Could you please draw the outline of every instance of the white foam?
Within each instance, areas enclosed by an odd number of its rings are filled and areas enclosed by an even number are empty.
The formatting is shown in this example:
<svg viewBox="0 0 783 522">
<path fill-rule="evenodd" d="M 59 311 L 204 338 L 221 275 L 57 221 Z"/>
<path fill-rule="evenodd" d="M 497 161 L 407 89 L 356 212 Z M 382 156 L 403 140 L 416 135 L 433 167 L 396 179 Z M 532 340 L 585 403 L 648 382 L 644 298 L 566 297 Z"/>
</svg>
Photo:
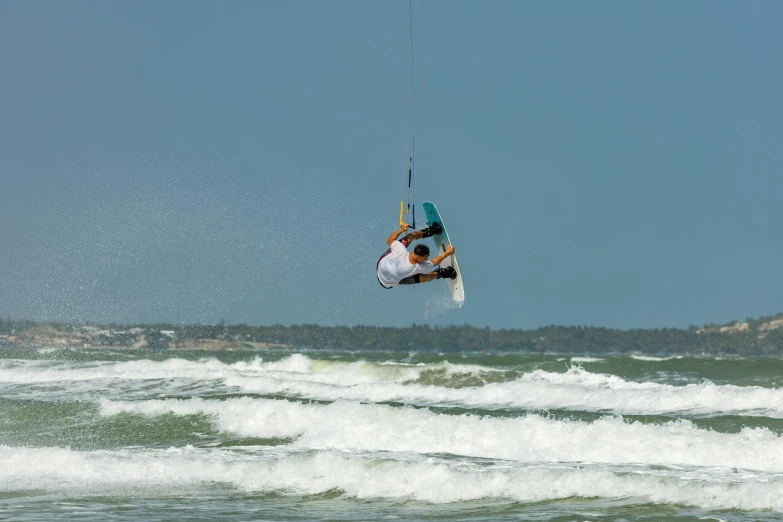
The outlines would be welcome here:
<svg viewBox="0 0 783 522">
<path fill-rule="evenodd" d="M 641 361 L 652 362 L 659 362 L 666 361 L 674 359 L 682 359 L 684 356 L 674 356 L 662 357 L 639 355 L 631 355 L 631 358 Z"/>
<path fill-rule="evenodd" d="M 9 383 L 22 385 L 68 383 L 67 389 L 57 393 L 99 393 L 116 397 L 155 393 L 220 393 L 241 391 L 264 394 L 282 395 L 331 401 L 345 399 L 373 402 L 399 402 L 422 405 L 438 405 L 477 408 L 536 409 L 562 409 L 626 414 L 749 415 L 783 418 L 783 389 L 754 386 L 717 385 L 708 381 L 683 385 L 628 381 L 613 375 L 589 372 L 580 367 L 573 367 L 563 373 L 535 370 L 521 375 L 513 381 L 493 382 L 479 386 L 461 387 L 463 380 L 450 378 L 466 375 L 481 377 L 501 370 L 474 365 L 462 365 L 445 361 L 435 364 L 413 365 L 388 362 L 384 363 L 321 361 L 297 354 L 280 361 L 265 362 L 260 359 L 227 364 L 212 358 L 193 361 L 174 359 L 163 361 L 138 360 L 121 362 L 28 361 L 0 360 L 0 385 Z M 433 374 L 444 377 L 446 386 L 426 385 L 421 383 L 422 376 Z M 47 393 L 39 386 L 34 394 Z M 15 396 L 21 392 L 14 387 Z"/>
<path fill-rule="evenodd" d="M 605 360 L 601 358 L 600 358 L 584 356 L 577 356 L 571 358 L 571 362 L 574 363 L 585 363 L 602 362 Z"/>
<path fill-rule="evenodd" d="M 265 377 L 349 386 L 357 384 L 390 382 L 401 383 L 415 381 L 425 372 L 444 372 L 445 376 L 468 375 L 478 375 L 482 373 L 495 373 L 502 370 L 474 365 L 452 364 L 446 361 L 435 364 L 413 365 L 391 361 L 380 363 L 371 363 L 364 361 L 349 362 L 322 360 L 313 360 L 301 354 L 294 354 L 279 361 L 265 362 L 260 358 L 226 364 L 214 358 L 206 358 L 195 361 L 174 358 L 163 361 L 137 360 L 118 362 L 99 362 L 89 363 L 69 361 L 30 361 L 8 360 L 0 361 L 0 382 L 32 383 L 107 380 L 144 380 L 167 379 L 218 380 L 236 376 Z"/>
<path fill-rule="evenodd" d="M 98 362 L 58 361 L 43 360 L 35 361 L 20 361 L 6 360 L 0 367 L 0 381 L 19 384 L 103 380 L 142 380 L 167 379 L 186 376 L 192 379 L 218 379 L 225 376 L 226 365 L 215 359 L 204 359 L 197 361 L 189 361 L 181 359 L 171 359 L 164 361 L 135 360 L 120 362 L 102 361 Z M 15 368 L 8 367 L 13 362 L 17 363 Z"/>
<path fill-rule="evenodd" d="M 399 402 L 423 405 L 440 405 L 487 408 L 532 409 L 564 409 L 632 414 L 661 414 L 682 413 L 694 415 L 723 414 L 749 414 L 783 418 L 783 389 L 750 386 L 716 385 L 708 381 L 680 386 L 648 382 L 640 383 L 628 381 L 613 375 L 592 373 L 578 367 L 574 367 L 563 373 L 534 370 L 511 382 L 490 383 L 482 386 L 458 388 L 390 383 L 359 384 L 348 387 L 285 379 L 230 377 L 225 383 L 251 393 L 282 394 L 324 400 L 347 399 L 374 402 Z"/>
<path fill-rule="evenodd" d="M 427 454 L 445 453 L 465 456 L 528 462 L 597 462 L 613 464 L 640 463 L 649 465 L 727 467 L 783 472 L 783 439 L 766 428 L 744 428 L 740 433 L 729 434 L 700 429 L 690 421 L 678 421 L 661 424 L 626 422 L 620 417 L 605 417 L 592 422 L 559 420 L 532 414 L 516 418 L 507 418 L 438 414 L 426 409 L 400 408 L 343 401 L 326 405 L 297 403 L 284 400 L 239 398 L 223 401 L 196 399 L 185 400 L 160 400 L 121 402 L 101 401 L 101 414 L 135 413 L 146 415 L 176 414 L 181 415 L 204 414 L 211 415 L 218 429 L 245 437 L 278 438 L 294 438 L 291 448 L 330 448 L 369 451 L 413 452 Z"/>
<path fill-rule="evenodd" d="M 365 498 L 410 499 L 435 503 L 457 502 L 484 499 L 510 499 L 522 502 L 536 502 L 574 497 L 620 499 L 630 502 L 691 505 L 706 509 L 783 510 L 783 479 L 779 476 L 743 476 L 740 481 L 729 476 L 696 477 L 660 472 L 617 473 L 601 469 L 543 465 L 523 467 L 503 464 L 485 465 L 435 459 L 365 457 L 332 451 L 297 453 L 236 452 L 187 448 L 139 452 L 129 450 L 81 452 L 58 448 L 14 448 L 0 445 L 0 491 L 41 490 L 88 494 L 155 488 L 158 493 L 218 483 L 246 491 L 315 494 L 338 490 L 348 497 Z"/>
</svg>

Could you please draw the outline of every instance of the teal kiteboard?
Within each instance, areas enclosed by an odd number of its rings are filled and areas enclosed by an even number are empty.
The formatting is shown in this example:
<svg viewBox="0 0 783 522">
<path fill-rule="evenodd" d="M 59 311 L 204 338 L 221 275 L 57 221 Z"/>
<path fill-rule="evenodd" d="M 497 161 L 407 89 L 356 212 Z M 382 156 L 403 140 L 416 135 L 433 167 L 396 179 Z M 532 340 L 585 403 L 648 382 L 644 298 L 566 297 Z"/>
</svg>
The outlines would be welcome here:
<svg viewBox="0 0 783 522">
<path fill-rule="evenodd" d="M 445 225 L 442 218 L 434 204 L 430 202 L 424 202 L 422 206 L 427 219 L 428 226 L 436 222 L 442 227 L 442 233 L 432 236 L 434 240 L 439 255 L 445 252 L 448 247 L 452 245 Z M 448 284 L 453 298 L 456 302 L 463 302 L 465 298 L 462 278 L 455 255 L 451 255 L 444 260 L 441 264 L 442 267 L 453 267 L 457 274 L 456 279 L 447 279 Z"/>
</svg>

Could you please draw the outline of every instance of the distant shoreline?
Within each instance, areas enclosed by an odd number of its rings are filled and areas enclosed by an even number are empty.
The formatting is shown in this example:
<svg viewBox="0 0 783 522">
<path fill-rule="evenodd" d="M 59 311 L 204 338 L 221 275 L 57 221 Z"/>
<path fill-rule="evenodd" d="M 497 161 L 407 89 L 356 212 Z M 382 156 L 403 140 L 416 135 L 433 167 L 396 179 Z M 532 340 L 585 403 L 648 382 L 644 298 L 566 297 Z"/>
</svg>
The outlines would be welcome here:
<svg viewBox="0 0 783 522">
<path fill-rule="evenodd" d="M 138 325 L 104 325 L 44 322 L 0 318 L 0 347 L 21 347 L 104 348 L 178 350 L 326 350 L 367 351 L 494 352 L 559 353 L 579 354 L 630 353 L 664 356 L 683 354 L 732 356 L 737 355 L 783 355 L 783 314 L 720 325 L 713 324 L 702 327 L 622 330 L 587 326 L 549 326 L 528 330 L 507 329 L 493 330 L 468 326 L 446 326 L 413 325 L 403 328 L 365 326 L 345 327 L 326 327 L 314 325 L 284 326 L 280 325 L 258 326 L 217 324 L 213 325 L 184 325 L 162 324 Z"/>
</svg>

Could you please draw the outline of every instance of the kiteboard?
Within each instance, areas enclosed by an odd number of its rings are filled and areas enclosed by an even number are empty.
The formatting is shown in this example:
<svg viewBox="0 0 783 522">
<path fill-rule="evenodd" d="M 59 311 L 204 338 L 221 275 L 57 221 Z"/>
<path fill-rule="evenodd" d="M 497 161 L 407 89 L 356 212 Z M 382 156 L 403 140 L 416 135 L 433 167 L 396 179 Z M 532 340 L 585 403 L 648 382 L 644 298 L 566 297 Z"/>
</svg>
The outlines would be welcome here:
<svg viewBox="0 0 783 522">
<path fill-rule="evenodd" d="M 434 240 L 439 255 L 445 252 L 451 244 L 446 227 L 437 209 L 433 203 L 427 201 L 422 204 L 427 219 L 428 227 L 436 222 L 439 223 L 442 229 L 442 233 L 432 236 Z M 457 302 L 463 302 L 465 298 L 462 278 L 455 255 L 450 255 L 441 264 L 442 267 L 453 267 L 457 274 L 456 279 L 445 279 L 448 283 L 453 299 Z"/>
</svg>

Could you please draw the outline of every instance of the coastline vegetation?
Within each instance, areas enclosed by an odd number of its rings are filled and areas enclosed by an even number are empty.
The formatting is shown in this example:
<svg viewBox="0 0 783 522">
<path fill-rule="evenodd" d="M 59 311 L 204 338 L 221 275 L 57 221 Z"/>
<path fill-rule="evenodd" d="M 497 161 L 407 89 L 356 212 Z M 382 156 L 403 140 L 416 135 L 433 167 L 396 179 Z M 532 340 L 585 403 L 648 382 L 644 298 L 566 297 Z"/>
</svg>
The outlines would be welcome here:
<svg viewBox="0 0 783 522">
<path fill-rule="evenodd" d="M 623 330 L 589 326 L 546 326 L 534 329 L 493 329 L 470 326 L 445 326 L 413 325 L 407 327 L 284 325 L 253 326 L 242 324 L 230 325 L 223 322 L 214 325 L 142 324 L 129 325 L 113 324 L 98 325 L 77 323 L 43 322 L 22 319 L 0 318 L 0 347 L 25 346 L 59 346 L 77 348 L 97 347 L 163 349 L 304 349 L 460 352 L 513 352 L 591 354 L 604 353 L 635 353 L 665 355 L 689 354 L 696 355 L 783 356 L 783 313 L 775 315 L 721 325 L 691 326 L 687 329 L 669 328 Z"/>
</svg>

